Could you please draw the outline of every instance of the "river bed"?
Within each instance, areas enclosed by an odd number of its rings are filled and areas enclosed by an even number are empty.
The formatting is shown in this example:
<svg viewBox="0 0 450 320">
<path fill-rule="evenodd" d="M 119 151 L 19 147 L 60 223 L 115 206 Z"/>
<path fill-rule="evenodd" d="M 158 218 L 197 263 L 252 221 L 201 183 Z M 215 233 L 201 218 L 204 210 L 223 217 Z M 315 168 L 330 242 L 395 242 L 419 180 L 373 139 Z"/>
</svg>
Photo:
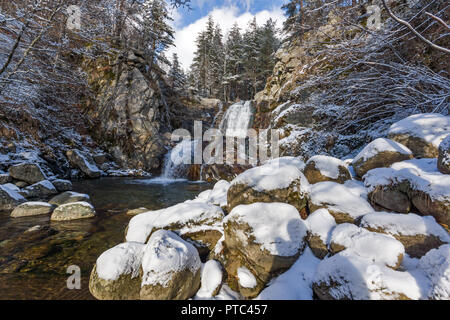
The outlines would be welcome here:
<svg viewBox="0 0 450 320">
<path fill-rule="evenodd" d="M 74 191 L 89 194 L 98 214 L 97 218 L 64 222 L 50 222 L 50 216 L 42 216 L 13 219 L 6 213 L 0 213 L 0 299 L 93 299 L 88 289 L 89 275 L 98 256 L 106 250 L 124 241 L 124 231 L 131 217 L 126 215 L 126 210 L 144 207 L 153 210 L 164 208 L 194 198 L 201 192 L 211 187 L 209 184 L 183 181 L 168 183 L 171 181 L 127 178 L 101 178 L 103 179 L 77 181 L 73 183 Z M 68 290 L 67 285 L 67 270 L 68 266 L 78 266 L 81 270 L 81 290 Z M 38 225 L 43 231 L 24 233 L 29 229 Z"/>
</svg>

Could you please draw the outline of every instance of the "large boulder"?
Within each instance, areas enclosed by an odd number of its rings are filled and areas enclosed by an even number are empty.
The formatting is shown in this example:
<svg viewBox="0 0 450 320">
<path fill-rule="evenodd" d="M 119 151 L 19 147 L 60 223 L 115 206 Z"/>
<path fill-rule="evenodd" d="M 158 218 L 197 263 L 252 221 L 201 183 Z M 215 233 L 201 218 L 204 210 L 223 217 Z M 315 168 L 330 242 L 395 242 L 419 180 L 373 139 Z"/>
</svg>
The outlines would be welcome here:
<svg viewBox="0 0 450 320">
<path fill-rule="evenodd" d="M 34 184 L 41 181 L 46 179 L 46 178 L 41 168 L 38 164 L 28 163 L 22 163 L 9 168 L 9 173 L 12 178 L 22 181 L 24 181 L 30 184 Z"/>
<path fill-rule="evenodd" d="M 13 210 L 11 214 L 11 217 L 15 218 L 22 217 L 51 214 L 53 211 L 54 207 L 50 204 L 43 202 L 27 202 L 20 205 Z"/>
<path fill-rule="evenodd" d="M 446 174 L 450 174 L 450 135 L 448 135 L 441 143 L 439 146 L 438 151 L 438 164 L 437 162 L 438 169 L 441 173 Z"/>
<path fill-rule="evenodd" d="M 421 217 L 415 214 L 400 214 L 392 213 L 378 212 L 363 217 L 359 225 L 371 231 L 388 234 L 392 236 L 404 245 L 406 253 L 411 257 L 420 258 L 429 251 L 446 243 L 450 243 L 450 237 L 446 231 L 430 216 Z"/>
<path fill-rule="evenodd" d="M 363 177 L 368 171 L 377 168 L 386 167 L 390 167 L 393 163 L 411 159 L 413 158 L 412 152 L 406 147 L 392 140 L 382 138 L 378 138 L 369 144 L 356 156 L 352 163 L 356 173 L 359 177 Z"/>
<path fill-rule="evenodd" d="M 235 207 L 242 204 L 250 204 L 258 202 L 270 203 L 271 202 L 283 202 L 293 205 L 306 218 L 306 210 L 307 202 L 305 193 L 305 189 L 309 184 L 302 172 L 305 166 L 304 162 L 297 158 L 289 157 L 285 157 L 272 160 L 264 165 L 250 169 L 241 174 L 232 181 L 227 195 L 228 203 L 228 211 L 230 211 Z"/>
<path fill-rule="evenodd" d="M 304 249 L 307 232 L 307 228 L 295 207 L 284 203 L 255 203 L 250 205 L 240 205 L 234 208 L 224 221 L 225 246 L 227 251 L 225 255 L 233 263 L 224 263 L 228 276 L 228 283 L 239 290 L 242 295 L 248 298 L 256 297 L 271 279 L 290 268 L 295 262 Z M 256 280 L 253 286 L 239 284 L 238 268 L 248 268 L 247 279 L 251 278 L 250 273 Z"/>
<path fill-rule="evenodd" d="M 59 179 L 55 179 L 57 180 L 53 180 L 52 183 L 59 192 L 64 192 L 72 190 L 73 187 L 71 181 L 67 180 Z"/>
<path fill-rule="evenodd" d="M 219 261 L 213 260 L 208 260 L 204 265 L 202 269 L 201 278 L 201 286 L 199 290 L 196 295 L 196 299 L 209 299 L 216 296 L 221 290 L 224 279 L 224 274 L 223 269 Z"/>
<path fill-rule="evenodd" d="M 329 254 L 328 246 L 329 246 L 333 229 L 336 227 L 336 222 L 332 215 L 325 209 L 319 209 L 311 214 L 305 221 L 308 228 L 308 235 L 307 240 L 308 244 L 314 255 L 320 259 L 322 259 Z"/>
<path fill-rule="evenodd" d="M 92 178 L 98 178 L 101 176 L 102 172 L 97 166 L 95 162 L 89 155 L 85 154 L 78 150 L 68 150 L 66 154 L 67 157 L 72 166 L 80 169 L 87 177 Z"/>
<path fill-rule="evenodd" d="M 311 213 L 322 208 L 326 208 L 334 218 L 338 224 L 347 222 L 352 223 L 360 217 L 374 211 L 374 210 L 364 197 L 360 193 L 359 188 L 351 188 L 341 184 L 333 182 L 321 182 L 310 186 L 309 197 L 309 206 Z"/>
<path fill-rule="evenodd" d="M 450 117 L 434 113 L 429 113 L 427 114 L 419 114 L 413 115 L 393 124 L 388 131 L 388 138 L 396 141 L 408 147 L 413 153 L 415 158 L 438 158 L 438 148 L 443 139 L 450 134 Z"/>
<path fill-rule="evenodd" d="M 142 260 L 144 244 L 129 242 L 120 244 L 106 251 L 98 258 L 90 276 L 89 289 L 94 297 L 101 300 L 136 300 L 140 298 L 141 280 L 140 271 Z"/>
<path fill-rule="evenodd" d="M 86 194 L 83 194 L 71 191 L 67 191 L 65 192 L 60 194 L 52 198 L 49 202 L 50 204 L 58 206 L 65 204 L 77 202 L 89 202 L 90 200 L 90 196 Z"/>
<path fill-rule="evenodd" d="M 39 182 L 25 188 L 24 191 L 24 195 L 28 198 L 38 198 L 43 199 L 48 198 L 53 195 L 57 194 L 58 192 L 54 186 L 51 182 L 47 180 L 44 180 Z"/>
<path fill-rule="evenodd" d="M 194 246 L 182 239 L 173 232 L 165 230 L 158 230 L 151 236 L 147 245 L 145 246 L 142 261 L 142 281 L 141 285 L 140 298 L 144 300 L 185 300 L 193 297 L 200 287 L 201 263 L 198 253 Z"/>
<path fill-rule="evenodd" d="M 348 169 L 347 164 L 343 161 L 333 157 L 318 155 L 319 156 L 314 156 L 307 161 L 306 166 L 304 170 L 304 174 L 307 179 L 309 183 L 314 184 L 320 182 L 327 181 L 331 181 L 343 184 L 346 180 L 351 180 L 351 175 Z"/>
<path fill-rule="evenodd" d="M 97 216 L 93 206 L 86 202 L 76 202 L 62 205 L 56 208 L 53 213 L 51 217 L 51 221 L 66 221 L 82 219 L 91 218 Z"/>
<path fill-rule="evenodd" d="M 373 194 L 380 190 L 387 192 L 391 190 L 405 194 L 417 210 L 423 215 L 431 215 L 440 223 L 450 225 L 450 195 L 448 191 L 450 188 L 450 176 L 442 173 L 437 170 L 437 159 L 416 159 L 393 164 L 391 168 L 380 168 L 369 171 L 364 177 L 364 183 L 369 192 L 369 198 L 373 199 Z M 377 204 L 383 206 L 394 208 L 388 201 L 382 204 L 380 200 Z M 390 202 L 396 197 L 389 195 Z"/>
<path fill-rule="evenodd" d="M 10 211 L 22 203 L 26 202 L 26 200 L 19 192 L 20 190 L 15 186 L 11 184 L 6 184 L 4 185 L 0 185 L 0 211 Z"/>
<path fill-rule="evenodd" d="M 126 233 L 126 241 L 133 241 L 142 243 L 146 243 L 153 232 L 160 229 L 172 230 L 188 241 L 192 241 L 202 255 L 207 255 L 217 242 L 222 236 L 222 221 L 224 217 L 224 213 L 219 207 L 206 203 L 191 201 L 183 203 L 164 209 L 142 213 L 132 218 L 129 223 Z"/>
</svg>

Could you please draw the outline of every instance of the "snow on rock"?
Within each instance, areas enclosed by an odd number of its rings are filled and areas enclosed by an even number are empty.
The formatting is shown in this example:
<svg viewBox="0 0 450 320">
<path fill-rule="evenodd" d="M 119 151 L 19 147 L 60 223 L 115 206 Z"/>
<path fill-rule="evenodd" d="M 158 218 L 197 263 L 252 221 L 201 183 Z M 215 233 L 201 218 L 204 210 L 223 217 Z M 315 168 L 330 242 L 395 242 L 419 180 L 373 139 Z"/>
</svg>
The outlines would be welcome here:
<svg viewBox="0 0 450 320">
<path fill-rule="evenodd" d="M 330 247 L 333 253 L 336 253 L 344 250 L 353 252 L 352 254 L 368 259 L 374 262 L 394 268 L 398 268 L 402 261 L 405 249 L 401 242 L 398 241 L 391 236 L 369 231 L 351 224 L 341 224 L 335 228 L 332 234 Z"/>
<path fill-rule="evenodd" d="M 305 221 L 308 229 L 308 239 L 307 237 L 308 244 L 315 256 L 322 259 L 328 254 L 328 244 L 330 243 L 332 230 L 336 227 L 336 223 L 334 217 L 325 209 L 319 209 L 311 214 Z"/>
<path fill-rule="evenodd" d="M 5 185 L 0 185 L 0 211 L 8 211 L 12 210 L 21 203 L 26 202 L 26 200 L 20 193 L 19 195 L 20 190 L 15 186 L 11 184 L 3 184 Z"/>
<path fill-rule="evenodd" d="M 236 235 L 243 244 L 251 241 L 261 246 L 261 250 L 266 250 L 272 255 L 289 257 L 298 254 L 302 249 L 304 245 L 303 241 L 307 232 L 307 228 L 304 222 L 302 221 L 298 212 L 293 206 L 282 203 L 257 203 L 249 205 L 241 205 L 233 209 L 229 215 L 224 220 L 224 225 L 229 225 L 236 224 L 240 226 L 244 225 L 248 226 L 249 234 L 245 236 L 239 232 L 239 229 L 229 228 L 229 234 L 225 233 L 226 243 L 227 241 L 227 236 Z"/>
<path fill-rule="evenodd" d="M 241 204 L 251 204 L 257 202 L 283 202 L 288 203 L 294 206 L 301 212 L 306 206 L 306 194 L 309 184 L 302 172 L 305 165 L 303 161 L 298 158 L 290 157 L 284 157 L 271 160 L 264 165 L 247 170 L 238 176 L 232 182 L 227 194 L 228 204 L 228 210 L 230 211 L 235 207 Z"/>
<path fill-rule="evenodd" d="M 109 300 L 139 299 L 141 286 L 140 271 L 142 260 L 144 244 L 128 242 L 120 244 L 106 251 L 99 256 L 90 277 L 89 286 L 90 291 L 96 299 Z"/>
<path fill-rule="evenodd" d="M 86 175 L 90 178 L 97 178 L 101 176 L 103 172 L 99 169 L 92 158 L 78 150 L 68 150 L 66 154 L 70 162 L 73 166 L 78 168 Z"/>
<path fill-rule="evenodd" d="M 223 275 L 223 270 L 221 265 L 218 261 L 214 260 L 209 260 L 204 264 L 202 268 L 201 279 L 201 288 L 197 293 L 195 299 L 206 299 L 211 298 L 217 295 L 220 291 L 222 287 Z"/>
<path fill-rule="evenodd" d="M 20 163 L 22 164 L 15 165 L 9 168 L 9 172 L 12 178 L 32 184 L 39 182 L 46 179 L 45 175 L 42 170 L 39 164 L 33 163 Z"/>
<path fill-rule="evenodd" d="M 345 182 L 344 185 L 349 191 L 353 193 L 357 196 L 361 197 L 367 200 L 368 198 L 368 192 L 364 185 L 364 183 L 360 181 L 354 180 L 349 180 Z"/>
<path fill-rule="evenodd" d="M 438 158 L 438 164 L 437 164 L 439 172 L 446 174 L 450 174 L 450 133 L 441 143 L 439 146 L 438 153 L 439 153 Z"/>
<path fill-rule="evenodd" d="M 351 175 L 348 169 L 347 164 L 343 161 L 333 157 L 321 155 L 317 155 L 312 157 L 307 161 L 304 173 L 309 183 L 313 184 L 319 182 L 328 181 L 332 181 L 340 183 L 343 183 L 347 180 L 351 180 Z"/>
<path fill-rule="evenodd" d="M 57 189 L 55 187 L 51 182 L 47 180 L 44 180 L 39 182 L 25 188 L 24 191 L 26 193 L 26 197 L 29 198 L 47 198 L 58 193 Z"/>
<path fill-rule="evenodd" d="M 142 260 L 142 280 L 141 299 L 163 300 L 180 299 L 188 299 L 194 296 L 200 286 L 201 261 L 197 251 L 194 246 L 182 239 L 172 231 L 162 230 L 158 230 L 152 234 L 147 245 L 144 248 L 144 252 Z"/>
<path fill-rule="evenodd" d="M 420 259 L 418 266 L 418 269 L 422 271 L 425 274 L 429 281 L 429 289 L 426 294 L 429 299 L 438 300 L 450 300 L 450 245 L 443 245 L 437 249 L 433 249 Z"/>
<path fill-rule="evenodd" d="M 54 208 L 51 204 L 43 202 L 25 202 L 20 205 L 13 210 L 10 216 L 14 218 L 23 217 L 41 215 L 47 214 L 51 214 Z"/>
<path fill-rule="evenodd" d="M 321 182 L 310 186 L 309 199 L 309 205 L 312 212 L 321 208 L 326 208 L 335 219 L 337 223 L 350 222 L 352 223 L 359 217 L 374 211 L 370 204 L 362 197 L 358 196 L 355 191 L 341 184 L 333 182 Z"/>
<path fill-rule="evenodd" d="M 431 214 L 440 222 L 446 224 L 450 224 L 450 191 L 450 176 L 442 173 L 437 170 L 437 159 L 415 159 L 397 163 L 388 168 L 380 168 L 369 171 L 364 177 L 364 183 L 370 194 L 378 189 L 398 189 L 401 184 L 403 189 L 407 188 L 406 193 L 414 205 L 422 214 L 426 215 Z"/>
<path fill-rule="evenodd" d="M 214 186 L 213 190 L 207 190 L 199 194 L 196 199 L 192 200 L 195 202 L 203 202 L 215 205 L 222 207 L 227 207 L 227 194 L 230 187 L 230 183 L 225 180 L 219 180 Z"/>
<path fill-rule="evenodd" d="M 450 241 L 450 235 L 437 223 L 433 217 L 429 216 L 422 217 L 415 214 L 402 214 L 381 212 L 377 212 L 363 217 L 360 223 L 360 226 L 372 231 L 380 232 L 388 234 L 394 237 L 401 242 L 402 242 L 408 255 L 415 257 L 420 257 L 424 255 L 430 250 Z"/>
<path fill-rule="evenodd" d="M 388 137 L 410 148 L 416 158 L 433 158 L 438 156 L 438 149 L 439 145 L 444 138 L 450 134 L 450 117 L 435 113 L 429 113 L 425 114 L 419 114 L 413 115 L 393 124 L 388 131 Z"/>
<path fill-rule="evenodd" d="M 321 260 L 315 257 L 311 250 L 307 247 L 304 252 L 289 270 L 272 280 L 268 286 L 264 289 L 256 299 L 257 300 L 313 300 L 313 295 L 312 284 L 316 270 Z"/>
<path fill-rule="evenodd" d="M 353 160 L 352 164 L 358 176 L 362 177 L 370 170 L 382 167 L 390 167 L 393 163 L 410 159 L 413 157 L 411 150 L 399 143 L 385 138 L 379 138 L 367 145 Z"/>
<path fill-rule="evenodd" d="M 177 230 L 180 234 L 189 233 L 194 231 L 217 230 L 221 231 L 221 224 L 224 217 L 224 213 L 219 207 L 206 203 L 189 201 L 168 208 L 155 211 L 151 211 L 137 215 L 130 220 L 126 237 L 126 241 L 132 241 L 145 243 L 152 232 L 156 229 L 169 229 Z"/>
<path fill-rule="evenodd" d="M 345 250 L 333 256 L 325 259 L 319 264 L 314 279 L 313 289 L 320 299 L 384 300 L 411 299 L 420 299 L 422 290 L 420 285 L 412 273 L 406 272 L 396 271 L 388 267 L 381 263 L 377 263 L 371 258 L 355 254 L 353 250 Z"/>
<path fill-rule="evenodd" d="M 92 218 L 96 216 L 95 208 L 89 203 L 85 202 L 73 202 L 75 203 L 70 203 L 62 205 L 56 208 L 53 212 L 51 216 L 51 221 L 67 221 L 72 220 Z"/>
<path fill-rule="evenodd" d="M 237 275 L 239 280 L 239 284 L 242 288 L 246 288 L 251 289 L 256 287 L 257 285 L 257 281 L 254 275 L 245 267 L 239 267 L 237 271 Z"/>
</svg>

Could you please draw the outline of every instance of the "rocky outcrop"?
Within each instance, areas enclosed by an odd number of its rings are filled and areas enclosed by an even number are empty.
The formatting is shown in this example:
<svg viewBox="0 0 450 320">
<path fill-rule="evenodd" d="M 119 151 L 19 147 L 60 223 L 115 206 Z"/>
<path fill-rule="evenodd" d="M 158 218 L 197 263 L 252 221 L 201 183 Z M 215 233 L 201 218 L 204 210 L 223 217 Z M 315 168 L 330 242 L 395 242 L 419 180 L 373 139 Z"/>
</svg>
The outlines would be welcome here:
<svg viewBox="0 0 450 320">
<path fill-rule="evenodd" d="M 56 208 L 51 216 L 51 221 L 67 221 L 81 219 L 91 218 L 96 216 L 96 213 L 92 205 L 86 202 L 75 202 L 73 203 L 65 204 L 60 206 Z"/>
<path fill-rule="evenodd" d="M 30 184 L 34 184 L 46 179 L 46 178 L 39 165 L 31 163 L 24 163 L 22 164 L 16 165 L 9 168 L 9 173 L 12 178 L 22 181 L 24 181 Z"/>
</svg>

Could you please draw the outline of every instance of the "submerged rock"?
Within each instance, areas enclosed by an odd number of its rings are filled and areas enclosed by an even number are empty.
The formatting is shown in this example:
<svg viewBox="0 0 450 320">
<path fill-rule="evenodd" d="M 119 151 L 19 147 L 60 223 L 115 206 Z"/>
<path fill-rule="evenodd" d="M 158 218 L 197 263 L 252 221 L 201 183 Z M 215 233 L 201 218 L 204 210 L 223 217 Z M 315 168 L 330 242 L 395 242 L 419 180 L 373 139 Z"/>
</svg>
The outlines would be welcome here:
<svg viewBox="0 0 450 320">
<path fill-rule="evenodd" d="M 22 181 L 24 181 L 30 184 L 34 184 L 41 181 L 46 179 L 46 178 L 41 168 L 38 164 L 28 163 L 21 163 L 23 164 L 16 165 L 9 168 L 9 173 L 12 178 Z"/>
<path fill-rule="evenodd" d="M 43 202 L 27 202 L 20 205 L 13 210 L 10 216 L 14 218 L 23 217 L 40 215 L 51 214 L 53 211 L 54 207 L 50 204 Z"/>
<path fill-rule="evenodd" d="M 77 202 L 88 202 L 91 200 L 90 199 L 89 195 L 85 194 L 83 194 L 71 191 L 67 191 L 52 198 L 49 202 L 50 204 L 58 206 L 65 204 Z"/>
<path fill-rule="evenodd" d="M 62 205 L 56 208 L 53 213 L 51 217 L 51 221 L 65 221 L 81 219 L 96 217 L 96 213 L 93 206 L 86 202 L 76 202 L 74 203 L 70 203 Z"/>
</svg>

